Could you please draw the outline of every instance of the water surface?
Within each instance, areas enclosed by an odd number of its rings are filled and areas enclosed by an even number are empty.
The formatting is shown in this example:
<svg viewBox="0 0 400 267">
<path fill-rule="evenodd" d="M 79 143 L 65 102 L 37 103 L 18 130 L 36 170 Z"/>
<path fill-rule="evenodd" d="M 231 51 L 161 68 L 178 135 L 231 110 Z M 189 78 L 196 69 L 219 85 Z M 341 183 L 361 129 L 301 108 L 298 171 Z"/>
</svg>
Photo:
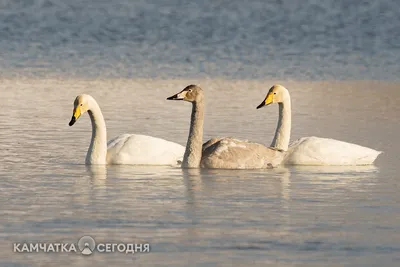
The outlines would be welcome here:
<svg viewBox="0 0 400 267">
<path fill-rule="evenodd" d="M 68 126 L 75 96 L 83 92 L 93 95 L 101 107 L 106 120 L 109 139 L 121 133 L 138 133 L 161 137 L 185 145 L 191 108 L 189 103 L 166 101 L 167 97 L 193 82 L 203 87 L 206 94 L 206 116 L 204 141 L 216 136 L 233 136 L 266 144 L 270 144 L 276 125 L 278 106 L 270 106 L 260 110 L 255 109 L 275 81 L 266 80 L 254 81 L 214 79 L 175 80 L 106 79 L 19 79 L 1 79 L 2 107 L 0 111 L 0 260 L 0 266 L 112 266 L 123 265 L 154 266 L 373 266 L 400 266 L 400 202 L 398 174 L 399 167 L 398 118 L 398 83 L 382 82 L 281 82 L 291 91 L 293 111 L 292 139 L 312 135 L 335 138 L 384 151 L 374 166 L 360 167 L 282 167 L 271 170 L 184 170 L 174 167 L 153 167 L 111 166 L 106 169 L 90 168 L 83 165 L 91 134 L 90 119 L 86 114 L 72 127 Z M 92 235 L 96 240 L 152 244 L 149 254 L 97 254 L 87 257 L 73 254 L 13 253 L 12 244 L 16 242 L 76 242 L 82 235 Z"/>
<path fill-rule="evenodd" d="M 343 80 L 399 80 L 400 42 L 400 2 L 396 0 L 365 0 L 361 1 L 339 0 L 305 0 L 301 1 L 283 0 L 269 1 L 255 0 L 249 1 L 235 0 L 201 1 L 167 0 L 68 0 L 2 0 L 0 4 L 0 69 L 2 76 L 80 77 L 171 78 L 203 77 L 248 79 Z"/>
</svg>

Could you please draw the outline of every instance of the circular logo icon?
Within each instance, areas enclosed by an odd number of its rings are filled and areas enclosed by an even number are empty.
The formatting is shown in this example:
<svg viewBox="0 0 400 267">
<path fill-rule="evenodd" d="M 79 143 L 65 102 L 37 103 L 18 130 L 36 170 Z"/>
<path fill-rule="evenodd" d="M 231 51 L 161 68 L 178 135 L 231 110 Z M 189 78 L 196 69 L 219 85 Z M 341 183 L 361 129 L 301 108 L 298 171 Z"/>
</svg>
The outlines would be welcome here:
<svg viewBox="0 0 400 267">
<path fill-rule="evenodd" d="M 95 248 L 95 240 L 90 236 L 84 236 L 80 238 L 78 242 L 78 247 L 81 252 L 82 255 L 91 255 L 93 252 Z"/>
</svg>

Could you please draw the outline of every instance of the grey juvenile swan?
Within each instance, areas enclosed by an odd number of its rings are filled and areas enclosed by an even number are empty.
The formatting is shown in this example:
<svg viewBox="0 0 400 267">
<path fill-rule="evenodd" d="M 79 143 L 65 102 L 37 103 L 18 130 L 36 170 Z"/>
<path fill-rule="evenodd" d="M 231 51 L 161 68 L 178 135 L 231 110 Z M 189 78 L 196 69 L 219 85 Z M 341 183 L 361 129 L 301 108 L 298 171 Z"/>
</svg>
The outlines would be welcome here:
<svg viewBox="0 0 400 267">
<path fill-rule="evenodd" d="M 197 168 L 228 169 L 254 169 L 269 168 L 277 166 L 282 160 L 285 153 L 279 149 L 273 148 L 269 148 L 264 145 L 236 139 L 230 137 L 220 138 L 214 138 L 208 141 L 203 146 L 202 142 L 203 136 L 204 110 L 204 95 L 203 91 L 199 86 L 193 85 L 189 85 L 180 92 L 172 96 L 167 98 L 167 100 L 183 100 L 192 103 L 192 111 L 189 135 L 182 163 L 182 168 Z"/>
</svg>

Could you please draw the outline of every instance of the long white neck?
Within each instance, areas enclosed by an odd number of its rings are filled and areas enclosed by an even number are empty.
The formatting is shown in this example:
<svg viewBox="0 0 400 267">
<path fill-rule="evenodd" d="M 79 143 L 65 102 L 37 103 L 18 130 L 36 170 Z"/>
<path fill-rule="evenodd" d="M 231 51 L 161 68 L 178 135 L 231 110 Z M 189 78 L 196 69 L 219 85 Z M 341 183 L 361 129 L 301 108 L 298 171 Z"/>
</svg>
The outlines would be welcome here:
<svg viewBox="0 0 400 267">
<path fill-rule="evenodd" d="M 106 164 L 107 148 L 107 138 L 105 121 L 99 106 L 94 99 L 91 101 L 91 105 L 90 109 L 88 113 L 90 117 L 92 126 L 92 134 L 91 141 L 86 157 L 86 161 L 85 161 L 87 165 L 98 164 Z"/>
<path fill-rule="evenodd" d="M 204 104 L 203 100 L 197 102 L 193 102 L 192 105 L 191 121 L 189 135 L 183 159 L 182 166 L 184 168 L 199 168 L 202 155 L 203 128 L 204 120 Z"/>
<path fill-rule="evenodd" d="M 287 151 L 288 149 L 290 139 L 291 131 L 291 102 L 290 97 L 288 92 L 287 95 L 282 103 L 279 103 L 279 118 L 274 138 L 270 146 L 273 147 Z"/>
</svg>

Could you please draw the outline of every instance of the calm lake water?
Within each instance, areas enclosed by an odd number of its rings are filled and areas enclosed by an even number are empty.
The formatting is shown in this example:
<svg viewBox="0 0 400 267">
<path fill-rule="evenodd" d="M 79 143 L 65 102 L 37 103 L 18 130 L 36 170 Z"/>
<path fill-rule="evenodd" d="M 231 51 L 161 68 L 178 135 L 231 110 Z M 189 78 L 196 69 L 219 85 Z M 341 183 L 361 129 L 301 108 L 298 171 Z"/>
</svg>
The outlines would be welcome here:
<svg viewBox="0 0 400 267">
<path fill-rule="evenodd" d="M 209 1 L 161 0 L 2 0 L 0 8 L 0 266 L 267 266 L 400 266 L 400 219 L 399 144 L 400 0 L 363 1 L 338 0 L 270 1 L 215 0 Z M 167 97 L 194 83 L 204 88 L 206 96 L 205 141 L 215 136 L 232 136 L 270 145 L 276 125 L 278 106 L 270 106 L 258 111 L 256 107 L 264 98 L 269 88 L 278 81 L 291 91 L 293 112 L 292 140 L 306 136 L 330 137 L 385 151 L 372 167 L 282 167 L 271 170 L 198 170 L 184 171 L 176 167 L 112 166 L 102 169 L 88 168 L 83 164 L 91 135 L 90 119 L 86 114 L 72 127 L 68 126 L 76 95 L 86 92 L 96 98 L 105 116 L 109 139 L 123 133 L 136 133 L 160 137 L 186 145 L 191 106 L 184 102 L 165 101 Z M 71 253 L 13 253 L 13 244 L 19 242 L 76 243 L 83 235 L 90 235 L 100 242 L 149 243 L 151 253 L 122 254 L 118 253 L 96 253 L 88 257 Z"/>
<path fill-rule="evenodd" d="M 400 84 L 387 82 L 280 82 L 291 91 L 293 114 L 292 139 L 312 135 L 335 138 L 384 151 L 372 167 L 282 167 L 271 170 L 195 170 L 185 171 L 175 167 L 155 167 L 111 166 L 106 169 L 92 169 L 83 165 L 91 133 L 89 116 L 85 115 L 72 127 L 68 126 L 75 96 L 84 92 L 93 95 L 101 107 L 106 120 L 109 139 L 121 133 L 137 133 L 161 137 L 185 145 L 191 108 L 189 103 L 166 101 L 167 97 L 177 92 L 190 83 L 197 83 L 205 89 L 206 97 L 205 140 L 217 136 L 232 136 L 270 144 L 276 125 L 278 106 L 270 106 L 260 110 L 255 109 L 275 81 L 265 80 L 255 81 L 212 79 L 179 80 L 111 79 L 1 79 L 0 90 L 2 102 L 0 113 L 0 266 L 115 266 L 119 265 L 156 266 L 400 266 L 400 220 L 398 116 L 400 109 L 397 102 Z M 150 243 L 151 253 L 124 254 L 120 253 L 97 253 L 87 257 L 71 253 L 13 253 L 13 242 L 57 242 L 76 243 L 84 234 L 105 242 Z"/>
<path fill-rule="evenodd" d="M 343 0 L 277 0 L 273 1 L 211 0 L 196 1 L 178 0 L 29 0 L 1 0 L 0 5 L 0 74 L 14 77 L 27 76 L 55 77 L 61 75 L 69 77 L 161 78 L 214 77 L 247 79 L 344 80 L 399 80 L 400 62 L 400 0 L 365 0 L 361 1 Z"/>
</svg>

